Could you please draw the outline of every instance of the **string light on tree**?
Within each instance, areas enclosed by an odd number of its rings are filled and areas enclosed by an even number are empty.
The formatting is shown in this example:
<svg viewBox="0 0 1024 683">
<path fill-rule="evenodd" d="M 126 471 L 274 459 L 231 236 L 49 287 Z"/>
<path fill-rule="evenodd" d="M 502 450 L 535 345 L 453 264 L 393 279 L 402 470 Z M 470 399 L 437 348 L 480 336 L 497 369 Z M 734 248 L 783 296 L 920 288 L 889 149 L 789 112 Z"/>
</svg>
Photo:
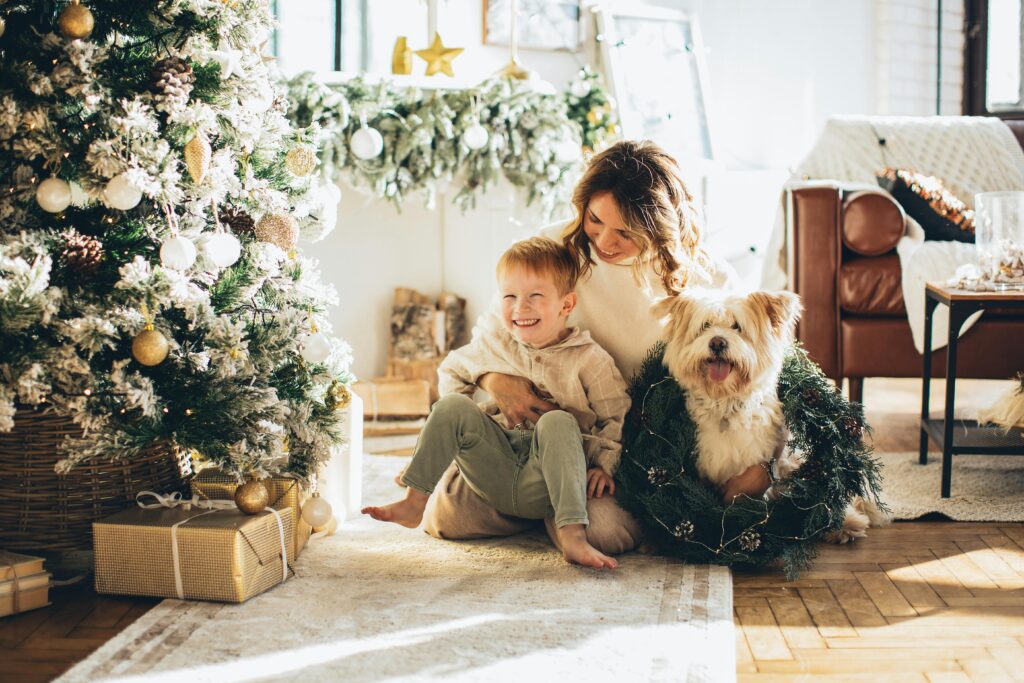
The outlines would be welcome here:
<svg viewBox="0 0 1024 683">
<path fill-rule="evenodd" d="M 56 177 L 50 177 L 40 183 L 36 192 L 36 199 L 41 208 L 50 213 L 58 213 L 64 210 L 71 204 L 72 196 L 71 188 L 68 182 Z"/>
</svg>

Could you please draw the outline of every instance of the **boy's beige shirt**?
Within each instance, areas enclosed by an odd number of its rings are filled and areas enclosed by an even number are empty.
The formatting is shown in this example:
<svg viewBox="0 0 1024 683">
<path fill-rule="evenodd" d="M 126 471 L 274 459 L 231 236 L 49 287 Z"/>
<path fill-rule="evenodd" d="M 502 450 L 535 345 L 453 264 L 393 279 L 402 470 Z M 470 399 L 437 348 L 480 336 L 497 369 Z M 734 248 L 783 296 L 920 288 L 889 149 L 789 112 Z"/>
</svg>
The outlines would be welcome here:
<svg viewBox="0 0 1024 683">
<path fill-rule="evenodd" d="M 486 315 L 477 323 L 471 343 L 449 353 L 439 368 L 439 390 L 442 395 L 457 392 L 472 396 L 478 388 L 475 382 L 486 373 L 495 372 L 523 377 L 529 380 L 553 402 L 576 418 L 582 434 L 588 464 L 599 466 L 610 475 L 614 474 L 620 458 L 623 422 L 630 406 L 625 383 L 611 356 L 593 340 L 588 332 L 572 327 L 568 336 L 559 343 L 540 349 L 523 344 L 505 329 L 496 315 Z M 480 407 L 506 429 L 512 428 L 492 400 Z"/>
</svg>

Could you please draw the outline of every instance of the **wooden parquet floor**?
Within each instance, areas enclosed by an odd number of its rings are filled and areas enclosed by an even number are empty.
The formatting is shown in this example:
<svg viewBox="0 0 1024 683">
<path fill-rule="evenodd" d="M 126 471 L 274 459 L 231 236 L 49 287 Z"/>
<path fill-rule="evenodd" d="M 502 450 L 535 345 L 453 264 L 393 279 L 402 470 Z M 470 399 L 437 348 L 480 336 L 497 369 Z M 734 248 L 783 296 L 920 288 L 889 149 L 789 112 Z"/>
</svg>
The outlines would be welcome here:
<svg viewBox="0 0 1024 683">
<path fill-rule="evenodd" d="M 779 572 L 733 572 L 738 678 L 741 683 L 774 683 L 778 681 L 852 682 L 955 681 L 995 682 L 1024 680 L 1024 525 L 938 522 L 900 522 L 886 528 L 869 530 L 869 537 L 847 546 L 824 545 L 812 569 L 791 583 Z M 865 382 L 865 401 L 877 451 L 917 451 L 920 380 L 876 380 Z M 988 404 L 1006 384 L 958 382 L 957 412 L 967 415 L 979 406 Z M 935 382 L 932 401 L 942 397 L 942 382 Z"/>
</svg>

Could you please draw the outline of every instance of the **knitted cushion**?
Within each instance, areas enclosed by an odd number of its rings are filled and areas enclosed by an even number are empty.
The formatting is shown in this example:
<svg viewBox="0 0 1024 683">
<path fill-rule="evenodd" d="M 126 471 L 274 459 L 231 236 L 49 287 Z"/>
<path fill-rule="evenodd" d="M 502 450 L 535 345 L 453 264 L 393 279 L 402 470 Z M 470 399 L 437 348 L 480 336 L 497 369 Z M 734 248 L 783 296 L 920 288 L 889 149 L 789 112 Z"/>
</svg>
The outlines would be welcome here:
<svg viewBox="0 0 1024 683">
<path fill-rule="evenodd" d="M 902 169 L 885 168 L 877 177 L 879 185 L 888 191 L 903 208 L 906 213 L 917 221 L 924 230 L 926 240 L 959 241 L 973 243 L 975 239 L 974 230 L 974 212 L 943 186 L 937 178 Z"/>
</svg>

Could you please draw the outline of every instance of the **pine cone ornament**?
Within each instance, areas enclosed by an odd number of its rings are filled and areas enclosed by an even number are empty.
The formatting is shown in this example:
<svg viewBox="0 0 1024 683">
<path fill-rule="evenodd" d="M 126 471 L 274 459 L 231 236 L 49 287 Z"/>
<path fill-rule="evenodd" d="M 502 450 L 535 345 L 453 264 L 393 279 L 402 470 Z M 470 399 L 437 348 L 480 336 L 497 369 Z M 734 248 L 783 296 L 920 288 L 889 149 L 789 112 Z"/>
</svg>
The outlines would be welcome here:
<svg viewBox="0 0 1024 683">
<path fill-rule="evenodd" d="M 690 540 L 693 536 L 695 531 L 695 527 L 691 520 L 685 520 L 676 524 L 672 531 L 673 536 L 679 539 Z"/>
<path fill-rule="evenodd" d="M 69 229 L 62 234 L 65 244 L 61 254 L 62 261 L 68 269 L 82 275 L 92 274 L 102 262 L 104 254 L 103 246 L 100 241 L 90 236 L 81 234 L 77 230 Z"/>
<path fill-rule="evenodd" d="M 668 471 L 662 467 L 651 466 L 647 471 L 648 479 L 649 483 L 656 486 L 662 486 L 668 481 L 669 475 Z"/>
<path fill-rule="evenodd" d="M 166 113 L 183 106 L 187 103 L 192 90 L 195 78 L 191 65 L 183 58 L 172 56 L 160 60 L 155 65 L 152 71 L 152 88 L 154 92 L 155 109 Z"/>
<path fill-rule="evenodd" d="M 233 207 L 228 207 L 221 211 L 219 218 L 222 223 L 226 225 L 236 234 L 240 235 L 253 233 L 255 228 L 255 222 L 251 215 L 240 209 Z"/>
<path fill-rule="evenodd" d="M 855 439 L 860 439 L 863 434 L 863 426 L 856 418 L 845 418 L 842 423 L 842 427 L 845 434 Z"/>
<path fill-rule="evenodd" d="M 752 552 L 757 550 L 760 546 L 762 541 L 760 535 L 753 530 L 747 529 L 740 534 L 739 539 L 740 547 L 747 552 Z"/>
</svg>

